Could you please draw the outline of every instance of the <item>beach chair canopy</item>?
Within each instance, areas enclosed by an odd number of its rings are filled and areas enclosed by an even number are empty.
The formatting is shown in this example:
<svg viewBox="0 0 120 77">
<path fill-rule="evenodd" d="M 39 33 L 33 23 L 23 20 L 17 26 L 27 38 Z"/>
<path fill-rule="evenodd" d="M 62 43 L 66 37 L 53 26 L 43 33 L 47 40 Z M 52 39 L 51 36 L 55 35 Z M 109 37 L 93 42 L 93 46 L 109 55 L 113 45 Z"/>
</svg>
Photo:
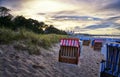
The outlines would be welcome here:
<svg viewBox="0 0 120 77">
<path fill-rule="evenodd" d="M 106 40 L 103 38 L 92 38 L 91 41 L 91 43 L 98 42 L 104 42 Z"/>
<path fill-rule="evenodd" d="M 109 46 L 116 47 L 120 47 L 120 43 L 108 43 L 107 45 Z"/>
<path fill-rule="evenodd" d="M 80 37 L 80 40 L 90 40 L 90 38 L 86 37 Z"/>
<path fill-rule="evenodd" d="M 64 38 L 60 40 L 60 46 L 66 46 L 79 47 L 80 46 L 79 41 L 79 39 L 77 38 Z"/>
<path fill-rule="evenodd" d="M 93 42 L 103 42 L 103 40 L 96 40 Z"/>
</svg>

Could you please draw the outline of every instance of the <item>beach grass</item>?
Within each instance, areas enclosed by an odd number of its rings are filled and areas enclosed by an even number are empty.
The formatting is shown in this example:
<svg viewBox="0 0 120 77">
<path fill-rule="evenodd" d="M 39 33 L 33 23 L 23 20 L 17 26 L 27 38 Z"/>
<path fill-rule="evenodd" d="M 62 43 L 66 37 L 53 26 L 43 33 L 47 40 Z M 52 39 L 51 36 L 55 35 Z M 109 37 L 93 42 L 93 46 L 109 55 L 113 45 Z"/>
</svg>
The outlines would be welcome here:
<svg viewBox="0 0 120 77">
<path fill-rule="evenodd" d="M 31 53 L 36 53 L 38 52 L 35 52 L 39 50 L 36 48 L 41 47 L 46 48 L 46 49 L 52 46 L 53 44 L 58 43 L 61 38 L 65 38 L 69 36 L 65 35 L 53 34 L 37 34 L 31 31 L 25 29 L 21 29 L 18 31 L 14 31 L 10 29 L 2 28 L 0 28 L 0 43 L 3 44 L 9 44 L 13 42 L 19 42 L 19 44 L 24 44 L 26 47 L 27 50 L 28 48 L 31 52 L 29 53 L 33 54 Z M 17 45 L 19 46 L 21 45 Z M 17 47 L 19 48 L 21 47 Z"/>
</svg>

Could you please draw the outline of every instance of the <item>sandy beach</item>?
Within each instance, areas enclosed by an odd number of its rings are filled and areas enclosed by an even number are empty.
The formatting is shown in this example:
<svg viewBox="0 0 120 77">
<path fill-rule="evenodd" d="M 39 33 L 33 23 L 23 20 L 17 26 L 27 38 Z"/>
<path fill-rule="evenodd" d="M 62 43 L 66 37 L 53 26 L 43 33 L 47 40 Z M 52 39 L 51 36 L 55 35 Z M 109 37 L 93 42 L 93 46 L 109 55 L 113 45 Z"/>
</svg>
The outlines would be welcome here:
<svg viewBox="0 0 120 77">
<path fill-rule="evenodd" d="M 1 77 L 98 77 L 99 75 L 99 65 L 102 58 L 100 51 L 93 51 L 93 49 L 88 46 L 83 46 L 82 49 L 83 50 L 80 56 L 79 63 L 78 65 L 71 64 L 58 62 L 58 58 L 59 44 L 57 44 L 48 50 L 41 48 L 40 47 L 41 55 L 30 55 L 26 52 L 22 51 L 16 51 L 16 50 L 13 46 L 9 45 L 1 45 L 0 48 L 1 52 L 4 52 L 0 54 L 0 73 Z"/>
</svg>

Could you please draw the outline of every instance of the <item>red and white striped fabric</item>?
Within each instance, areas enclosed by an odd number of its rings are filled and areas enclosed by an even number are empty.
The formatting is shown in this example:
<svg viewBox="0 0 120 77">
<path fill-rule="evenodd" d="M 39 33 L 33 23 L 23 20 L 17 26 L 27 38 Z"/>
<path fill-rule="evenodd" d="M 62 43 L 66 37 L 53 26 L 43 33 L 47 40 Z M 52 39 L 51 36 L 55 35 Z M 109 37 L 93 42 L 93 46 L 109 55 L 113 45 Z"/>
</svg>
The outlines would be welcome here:
<svg viewBox="0 0 120 77">
<path fill-rule="evenodd" d="M 103 40 L 96 40 L 93 42 L 103 42 Z"/>
<path fill-rule="evenodd" d="M 71 38 L 73 39 L 67 38 L 69 39 L 61 39 L 60 44 L 62 46 L 68 46 L 79 47 L 79 39 L 75 39 Z"/>
</svg>

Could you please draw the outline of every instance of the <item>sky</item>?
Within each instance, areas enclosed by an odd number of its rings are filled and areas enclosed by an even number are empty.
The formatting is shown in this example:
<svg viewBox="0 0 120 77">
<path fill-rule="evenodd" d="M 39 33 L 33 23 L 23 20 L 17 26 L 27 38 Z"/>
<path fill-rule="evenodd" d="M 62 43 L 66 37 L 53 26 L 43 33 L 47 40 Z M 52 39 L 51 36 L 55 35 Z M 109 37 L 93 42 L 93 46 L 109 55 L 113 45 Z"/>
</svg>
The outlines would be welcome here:
<svg viewBox="0 0 120 77">
<path fill-rule="evenodd" d="M 13 16 L 21 15 L 25 16 L 27 18 L 31 18 L 35 19 L 39 21 L 42 21 L 49 25 L 53 25 L 57 28 L 62 30 L 78 32 L 82 33 L 97 34 L 120 34 L 120 0 L 0 0 L 0 6 L 4 6 L 10 9 L 11 9 L 11 14 L 15 15 Z"/>
</svg>

